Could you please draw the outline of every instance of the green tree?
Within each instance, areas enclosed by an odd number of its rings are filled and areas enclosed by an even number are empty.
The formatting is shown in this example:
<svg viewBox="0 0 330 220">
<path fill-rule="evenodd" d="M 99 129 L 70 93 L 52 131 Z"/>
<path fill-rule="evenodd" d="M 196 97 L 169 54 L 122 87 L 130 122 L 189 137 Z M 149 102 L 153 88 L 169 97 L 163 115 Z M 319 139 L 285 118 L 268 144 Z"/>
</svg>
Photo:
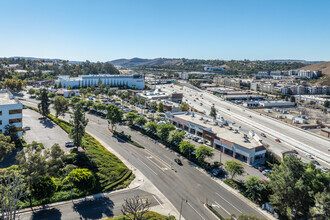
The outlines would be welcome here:
<svg viewBox="0 0 330 220">
<path fill-rule="evenodd" d="M 5 136 L 4 134 L 0 134 L 0 161 L 2 161 L 5 156 L 12 152 L 15 148 L 15 144 L 11 141 L 11 137 L 9 136 Z"/>
<path fill-rule="evenodd" d="M 114 130 L 115 126 L 121 122 L 123 117 L 123 113 L 119 108 L 118 106 L 113 105 L 109 105 L 107 108 L 107 113 L 106 118 L 108 122 L 108 125 L 111 125 L 111 129 Z"/>
<path fill-rule="evenodd" d="M 116 90 L 112 89 L 110 89 L 107 94 L 110 98 L 111 97 L 116 94 Z"/>
<path fill-rule="evenodd" d="M 17 154 L 16 159 L 17 159 L 19 168 L 23 173 L 28 184 L 30 189 L 31 189 L 32 185 L 38 182 L 39 178 L 42 176 L 46 175 L 48 167 L 47 164 L 47 154 L 43 154 L 42 152 L 42 148 L 40 146 L 37 142 L 33 141 L 33 142 L 25 147 Z M 31 195 L 29 196 L 30 200 L 30 205 L 32 205 Z"/>
<path fill-rule="evenodd" d="M 273 166 L 273 171 L 270 176 L 269 186 L 272 191 L 272 195 L 270 195 L 270 202 L 279 213 L 283 216 L 287 216 L 289 210 L 296 211 L 298 215 L 303 214 L 306 218 L 309 212 L 310 202 L 312 202 L 312 198 L 308 194 L 308 186 L 304 182 L 305 168 L 303 163 L 297 158 L 293 156 L 286 156 L 281 164 Z"/>
<path fill-rule="evenodd" d="M 191 153 L 195 151 L 195 145 L 191 143 L 186 141 L 182 141 L 179 145 L 180 152 L 184 155 L 189 157 L 190 158 Z"/>
<path fill-rule="evenodd" d="M 316 193 L 314 198 L 315 204 L 314 206 L 310 208 L 311 217 L 314 219 L 321 220 L 327 220 L 329 216 L 330 210 L 330 192 L 325 191 L 323 192 L 318 192 L 317 195 Z"/>
<path fill-rule="evenodd" d="M 145 98 L 141 98 L 139 101 L 139 104 L 143 105 L 144 107 L 147 101 Z"/>
<path fill-rule="evenodd" d="M 67 176 L 67 180 L 68 178 L 70 180 L 72 176 L 72 181 L 75 187 L 83 191 L 87 191 L 93 189 L 95 185 L 95 181 L 96 181 L 95 177 L 91 171 L 87 169 L 78 169 L 80 168 L 72 170 Z"/>
<path fill-rule="evenodd" d="M 47 150 L 47 154 L 49 157 L 48 162 L 47 160 L 48 166 L 48 168 L 47 173 L 53 176 L 54 176 L 58 175 L 61 170 L 64 166 L 63 158 L 64 154 L 64 152 L 59 145 L 60 144 L 55 143 L 50 149 L 51 150 Z"/>
<path fill-rule="evenodd" d="M 61 115 L 64 116 L 65 112 L 68 111 L 69 105 L 69 100 L 65 98 L 62 96 L 56 96 L 54 99 L 54 105 L 53 107 L 55 111 L 55 114 L 56 118 Z"/>
<path fill-rule="evenodd" d="M 60 81 L 57 86 L 57 88 L 62 88 L 62 85 Z"/>
<path fill-rule="evenodd" d="M 190 107 L 188 104 L 189 103 L 183 102 L 181 103 L 179 109 L 180 107 L 180 111 L 184 112 L 185 111 L 189 111 Z"/>
<path fill-rule="evenodd" d="M 157 122 L 153 121 L 151 121 L 146 124 L 146 129 L 150 132 L 154 134 L 156 134 L 158 129 L 158 125 Z"/>
<path fill-rule="evenodd" d="M 244 182 L 244 183 L 246 190 L 244 193 L 246 197 L 250 199 L 255 202 L 257 202 L 261 197 L 261 193 L 263 189 L 263 184 L 259 178 L 255 176 L 249 176 Z"/>
<path fill-rule="evenodd" d="M 217 113 L 216 114 L 216 109 L 213 104 L 210 111 L 210 116 L 214 118 L 215 120 Z"/>
<path fill-rule="evenodd" d="M 157 103 L 158 102 L 154 101 L 150 103 L 150 108 L 155 111 L 157 110 Z"/>
<path fill-rule="evenodd" d="M 87 87 L 86 90 L 89 95 L 92 91 L 91 88 L 92 87 Z"/>
<path fill-rule="evenodd" d="M 185 131 L 174 131 L 176 130 L 172 131 L 171 130 L 168 140 L 171 143 L 175 143 L 179 144 L 182 140 L 183 142 L 183 140 L 185 136 Z"/>
<path fill-rule="evenodd" d="M 48 96 L 48 93 L 46 89 L 42 89 L 40 95 L 41 102 L 38 104 L 38 108 L 41 114 L 45 117 L 50 113 L 49 109 L 50 103 Z"/>
<path fill-rule="evenodd" d="M 137 96 L 133 96 L 130 100 L 129 102 L 131 105 L 135 105 L 138 101 L 138 100 Z"/>
<path fill-rule="evenodd" d="M 290 102 L 295 102 L 295 97 L 293 96 L 290 97 Z"/>
<path fill-rule="evenodd" d="M 141 126 L 145 125 L 147 123 L 147 119 L 145 117 L 141 116 L 139 117 L 138 117 L 134 120 L 136 124 L 140 125 Z"/>
<path fill-rule="evenodd" d="M 13 142 L 14 142 L 16 146 L 20 146 L 21 144 L 20 138 L 19 137 L 17 133 L 17 129 L 15 125 L 11 124 L 7 124 L 4 128 L 4 134 L 5 136 L 9 136 Z"/>
<path fill-rule="evenodd" d="M 325 100 L 324 103 L 324 107 L 329 108 L 330 106 L 330 102 L 327 100 Z"/>
<path fill-rule="evenodd" d="M 26 194 L 26 188 L 24 180 L 24 176 L 23 176 L 21 171 L 18 171 L 14 169 L 8 168 L 9 169 L 4 169 L 0 170 L 0 190 L 1 214 L 2 218 L 0 219 L 6 219 L 10 220 L 12 219 L 16 219 L 16 211 L 18 207 L 18 204 L 21 198 L 23 198 Z"/>
<path fill-rule="evenodd" d="M 160 112 L 164 112 L 164 106 L 162 102 L 159 102 L 157 111 Z"/>
<path fill-rule="evenodd" d="M 47 200 L 52 197 L 55 193 L 57 189 L 57 186 L 53 178 L 49 176 L 41 176 L 37 182 L 32 184 L 31 188 L 31 192 L 32 196 L 38 200 Z"/>
<path fill-rule="evenodd" d="M 225 170 L 231 175 L 231 179 L 232 179 L 237 175 L 242 175 L 244 172 L 244 166 L 242 165 L 243 164 L 234 160 L 229 160 L 225 162 Z"/>
<path fill-rule="evenodd" d="M 70 138 L 73 139 L 73 142 L 77 149 L 81 146 L 82 139 L 85 133 L 85 127 L 86 127 L 88 123 L 88 119 L 85 118 L 85 114 L 82 105 L 79 103 L 78 103 L 74 106 L 73 110 L 73 114 L 71 116 L 71 120 L 70 122 L 73 126 L 70 131 Z"/>
<path fill-rule="evenodd" d="M 139 116 L 134 112 L 128 112 L 125 117 L 125 118 L 129 123 L 130 125 L 134 123 L 132 122 Z"/>
<path fill-rule="evenodd" d="M 197 147 L 195 151 L 196 155 L 196 159 L 202 164 L 204 163 L 206 158 L 210 158 L 213 157 L 214 154 L 212 149 L 206 146 L 202 145 L 198 147 Z"/>
<path fill-rule="evenodd" d="M 165 142 L 168 140 L 169 135 L 171 131 L 175 129 L 174 125 L 170 124 L 162 124 L 158 125 L 157 129 L 157 133 L 160 139 Z"/>
<path fill-rule="evenodd" d="M 68 90 L 72 90 L 72 86 L 70 84 L 68 87 Z"/>
<path fill-rule="evenodd" d="M 29 96 L 30 95 L 33 95 L 35 92 L 36 91 L 32 88 L 31 87 L 28 91 Z"/>
<path fill-rule="evenodd" d="M 74 97 L 71 97 L 70 101 L 72 106 L 76 104 L 82 100 L 78 97 L 76 96 L 72 96 Z"/>
</svg>

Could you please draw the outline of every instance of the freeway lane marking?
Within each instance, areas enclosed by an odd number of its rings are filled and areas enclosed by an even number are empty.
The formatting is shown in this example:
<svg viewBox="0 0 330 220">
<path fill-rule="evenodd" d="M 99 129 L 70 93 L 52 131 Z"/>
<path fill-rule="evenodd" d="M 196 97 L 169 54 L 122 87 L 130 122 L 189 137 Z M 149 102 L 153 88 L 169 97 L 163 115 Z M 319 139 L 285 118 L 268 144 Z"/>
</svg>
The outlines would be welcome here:
<svg viewBox="0 0 330 220">
<path fill-rule="evenodd" d="M 139 161 L 142 163 L 147 167 L 156 175 L 159 175 L 157 173 L 146 164 L 142 161 Z"/>
<path fill-rule="evenodd" d="M 188 201 L 187 203 L 199 216 L 204 220 L 206 219 L 198 212 L 197 211 L 195 208 L 194 209 Z"/>
<path fill-rule="evenodd" d="M 243 213 L 231 203 L 219 194 L 217 193 L 216 192 L 217 195 L 229 204 L 233 207 L 234 207 L 238 212 Z"/>
<path fill-rule="evenodd" d="M 150 158 L 150 156 L 146 156 L 147 160 L 148 158 L 150 162 L 151 162 L 156 166 L 163 171 L 166 170 L 167 170 L 167 168 L 161 167 L 156 163 L 154 161 L 153 162 L 151 158 L 153 157 Z"/>
<path fill-rule="evenodd" d="M 153 195 L 154 199 L 159 203 L 159 206 L 160 204 L 163 209 L 164 209 L 164 207 L 160 202 L 155 196 L 156 195 Z"/>
</svg>

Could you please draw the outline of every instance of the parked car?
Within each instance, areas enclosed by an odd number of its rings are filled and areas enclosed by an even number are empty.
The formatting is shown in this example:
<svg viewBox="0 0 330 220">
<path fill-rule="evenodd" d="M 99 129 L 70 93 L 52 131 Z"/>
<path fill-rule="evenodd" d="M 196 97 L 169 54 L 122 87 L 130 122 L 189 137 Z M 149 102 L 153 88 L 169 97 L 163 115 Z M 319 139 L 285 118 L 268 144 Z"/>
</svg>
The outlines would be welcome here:
<svg viewBox="0 0 330 220">
<path fill-rule="evenodd" d="M 262 138 L 263 137 L 265 137 L 267 136 L 263 133 L 261 133 Z"/>
<path fill-rule="evenodd" d="M 317 165 L 321 165 L 320 164 L 317 160 L 313 159 L 312 161 Z"/>
<path fill-rule="evenodd" d="M 69 141 L 65 142 L 65 147 L 74 147 L 74 145 L 72 141 Z"/>
<path fill-rule="evenodd" d="M 28 126 L 27 126 L 22 129 L 26 130 L 28 130 L 32 129 Z"/>
<path fill-rule="evenodd" d="M 328 172 L 328 169 L 325 167 L 321 166 L 320 169 L 324 172 Z"/>
<path fill-rule="evenodd" d="M 306 156 L 307 158 L 312 159 L 313 159 L 313 156 L 312 155 L 307 153 Z"/>
<path fill-rule="evenodd" d="M 266 169 L 263 171 L 262 170 L 262 174 L 265 175 L 269 174 L 273 171 L 272 170 Z"/>
<path fill-rule="evenodd" d="M 196 142 L 201 143 L 203 143 L 203 141 L 204 140 L 200 139 Z"/>
<path fill-rule="evenodd" d="M 216 168 L 212 170 L 212 175 L 216 177 L 217 176 L 221 175 L 223 173 L 223 169 L 221 168 Z"/>
<path fill-rule="evenodd" d="M 174 162 L 175 162 L 179 165 L 182 165 L 182 163 L 180 159 L 176 158 L 175 157 Z"/>
<path fill-rule="evenodd" d="M 275 139 L 275 141 L 281 143 L 281 141 L 279 139 Z"/>
</svg>

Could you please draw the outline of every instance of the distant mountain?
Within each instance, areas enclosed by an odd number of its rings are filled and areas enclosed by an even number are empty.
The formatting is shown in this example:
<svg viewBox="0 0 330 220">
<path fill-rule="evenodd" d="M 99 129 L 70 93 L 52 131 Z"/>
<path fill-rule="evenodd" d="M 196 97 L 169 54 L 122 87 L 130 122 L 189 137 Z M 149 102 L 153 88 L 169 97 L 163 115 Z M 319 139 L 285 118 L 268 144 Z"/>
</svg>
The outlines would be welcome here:
<svg viewBox="0 0 330 220">
<path fill-rule="evenodd" d="M 272 60 L 265 60 L 269 62 L 284 63 L 295 63 L 293 62 L 299 63 L 303 63 L 307 65 L 309 65 L 317 63 L 323 62 L 325 61 L 311 61 L 301 60 L 285 59 L 276 59 Z"/>
<path fill-rule="evenodd" d="M 133 58 L 131 59 L 120 59 L 109 61 L 111 64 L 124 67 L 129 67 L 148 66 L 153 66 L 172 65 L 179 65 L 183 63 L 182 60 L 183 59 L 175 59 L 163 58 L 147 59 L 137 58 Z"/>
<path fill-rule="evenodd" d="M 55 59 L 47 58 L 41 58 L 31 57 L 27 57 L 13 56 L 15 57 L 10 57 L 8 58 L 17 59 L 33 60 L 42 60 L 48 62 L 57 62 L 66 61 L 62 59 L 53 58 Z M 77 64 L 83 63 L 85 61 L 68 61 L 68 63 Z"/>
</svg>

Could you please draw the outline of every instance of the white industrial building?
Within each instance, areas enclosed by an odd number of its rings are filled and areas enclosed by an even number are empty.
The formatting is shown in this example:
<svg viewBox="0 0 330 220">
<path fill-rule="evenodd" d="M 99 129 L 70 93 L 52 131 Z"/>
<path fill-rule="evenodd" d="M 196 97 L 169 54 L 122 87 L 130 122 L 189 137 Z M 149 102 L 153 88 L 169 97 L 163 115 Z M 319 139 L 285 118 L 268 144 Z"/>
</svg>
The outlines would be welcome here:
<svg viewBox="0 0 330 220">
<path fill-rule="evenodd" d="M 22 127 L 22 112 L 23 106 L 12 94 L 12 93 L 7 90 L 0 90 L 0 133 L 4 133 L 5 131 L 5 126 L 9 124 L 11 125 L 15 125 L 19 138 L 23 134 Z"/>
<path fill-rule="evenodd" d="M 133 74 L 135 75 L 114 75 L 106 74 L 100 75 L 102 74 L 98 75 L 81 75 L 77 77 L 70 77 L 66 75 L 62 76 L 61 76 L 54 82 L 58 85 L 60 81 L 62 86 L 62 87 L 67 88 L 70 86 L 73 88 L 80 88 L 80 86 L 85 87 L 96 86 L 96 87 L 100 84 L 108 85 L 112 87 L 121 87 L 125 86 L 129 88 L 135 87 L 135 89 L 144 89 L 145 87 L 145 80 L 143 75 Z"/>
<path fill-rule="evenodd" d="M 258 104 L 262 107 L 270 108 L 275 107 L 294 107 L 295 105 L 295 103 L 294 102 L 282 101 L 263 101 Z"/>
</svg>

